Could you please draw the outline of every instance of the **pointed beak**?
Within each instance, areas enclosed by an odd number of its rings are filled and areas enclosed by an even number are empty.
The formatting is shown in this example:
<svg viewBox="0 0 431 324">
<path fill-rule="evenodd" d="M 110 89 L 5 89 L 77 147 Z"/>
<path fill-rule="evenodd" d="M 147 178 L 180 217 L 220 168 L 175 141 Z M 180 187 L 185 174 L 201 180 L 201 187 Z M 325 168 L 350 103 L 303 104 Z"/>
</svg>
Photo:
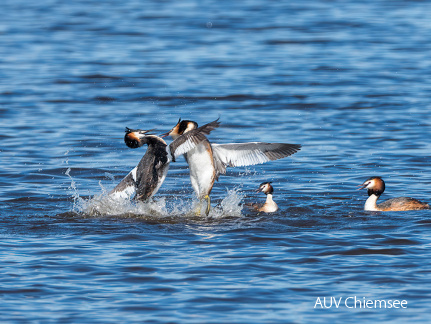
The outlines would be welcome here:
<svg viewBox="0 0 431 324">
<path fill-rule="evenodd" d="M 146 134 L 150 132 L 157 130 L 155 129 L 146 130 L 136 129 L 131 129 L 127 127 L 125 129 L 126 134 L 127 133 L 131 133 L 135 132 L 141 134 Z"/>
<path fill-rule="evenodd" d="M 145 134 L 155 131 L 157 129 L 149 129 L 151 130 L 141 131 Z"/>
<path fill-rule="evenodd" d="M 356 189 L 359 190 L 366 188 L 366 187 L 368 184 L 369 183 L 366 183 L 356 186 L 360 188 Z"/>
<path fill-rule="evenodd" d="M 259 188 L 254 191 L 256 192 L 262 192 L 262 190 L 263 189 Z"/>
<path fill-rule="evenodd" d="M 168 133 L 164 133 L 160 135 L 158 136 L 162 138 L 169 136 L 170 132 L 166 132 Z"/>
</svg>

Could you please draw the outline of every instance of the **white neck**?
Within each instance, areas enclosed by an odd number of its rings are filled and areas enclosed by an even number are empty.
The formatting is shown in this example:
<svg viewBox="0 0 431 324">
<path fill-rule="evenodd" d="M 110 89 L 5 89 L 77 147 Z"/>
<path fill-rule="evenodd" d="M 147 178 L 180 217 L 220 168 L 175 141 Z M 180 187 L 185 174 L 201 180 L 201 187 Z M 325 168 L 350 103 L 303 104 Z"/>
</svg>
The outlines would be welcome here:
<svg viewBox="0 0 431 324">
<path fill-rule="evenodd" d="M 274 196 L 271 194 L 267 194 L 267 198 L 264 206 L 267 212 L 274 212 L 278 210 L 278 206 L 277 205 L 272 198 Z"/>
<path fill-rule="evenodd" d="M 377 201 L 379 197 L 378 195 L 373 194 L 371 195 L 370 195 L 368 199 L 367 199 L 365 203 L 364 210 L 369 211 L 376 211 L 380 210 L 377 207 Z"/>
</svg>

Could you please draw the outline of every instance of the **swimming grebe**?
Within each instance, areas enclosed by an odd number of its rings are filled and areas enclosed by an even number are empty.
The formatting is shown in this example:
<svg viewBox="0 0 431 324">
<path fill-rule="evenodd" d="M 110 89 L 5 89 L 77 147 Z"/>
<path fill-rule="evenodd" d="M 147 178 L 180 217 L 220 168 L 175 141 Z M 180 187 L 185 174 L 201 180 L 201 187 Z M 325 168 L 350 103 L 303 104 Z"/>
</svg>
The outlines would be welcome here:
<svg viewBox="0 0 431 324">
<path fill-rule="evenodd" d="M 192 186 L 197 195 L 200 200 L 207 200 L 206 216 L 210 209 L 210 194 L 214 184 L 220 174 L 226 174 L 226 167 L 245 166 L 259 164 L 289 156 L 300 150 L 301 145 L 295 144 L 252 142 L 246 143 L 214 144 L 205 139 L 199 143 L 196 147 L 190 150 L 185 156 L 190 169 L 190 177 Z M 197 128 L 198 124 L 193 121 L 180 119 L 176 125 L 167 133 L 161 136 L 166 136 L 170 135 L 174 140 L 180 136 L 189 132 Z"/>
<path fill-rule="evenodd" d="M 176 158 L 194 148 L 201 141 L 206 139 L 205 135 L 209 134 L 214 128 L 218 127 L 219 123 L 211 123 L 203 126 L 179 137 L 168 146 L 163 139 L 153 134 L 149 134 L 150 130 L 143 130 L 126 128 L 126 134 L 124 139 L 127 146 L 131 148 L 138 148 L 147 143 L 148 147 L 146 152 L 138 164 L 109 194 L 112 195 L 127 198 L 136 193 L 135 199 L 144 201 L 150 198 L 157 193 L 165 178 L 168 171 L 170 162 L 175 160 Z"/>
<path fill-rule="evenodd" d="M 274 190 L 271 184 L 271 182 L 263 182 L 265 183 L 261 183 L 259 187 L 256 191 L 265 193 L 267 198 L 266 197 L 266 202 L 263 204 L 252 204 L 251 207 L 256 211 L 268 213 L 275 212 L 278 210 L 278 206 L 273 199 L 273 192 Z"/>
<path fill-rule="evenodd" d="M 381 177 L 371 177 L 362 184 L 358 190 L 363 189 L 368 189 L 368 193 L 369 197 L 365 203 L 364 210 L 371 211 L 403 211 L 412 210 L 429 209 L 429 205 L 418 200 L 413 198 L 404 197 L 394 198 L 378 204 L 377 203 L 378 198 L 382 195 L 385 189 L 385 183 Z"/>
</svg>

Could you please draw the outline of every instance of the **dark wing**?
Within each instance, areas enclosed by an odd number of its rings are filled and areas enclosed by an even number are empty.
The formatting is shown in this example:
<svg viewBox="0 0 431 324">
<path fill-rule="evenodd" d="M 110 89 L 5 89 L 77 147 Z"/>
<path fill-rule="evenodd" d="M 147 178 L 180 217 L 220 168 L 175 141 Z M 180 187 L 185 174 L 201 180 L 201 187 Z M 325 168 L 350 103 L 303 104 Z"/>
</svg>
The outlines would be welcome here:
<svg viewBox="0 0 431 324">
<path fill-rule="evenodd" d="M 129 198 L 133 195 L 135 194 L 137 185 L 136 179 L 136 175 L 137 167 L 136 167 L 126 175 L 127 176 L 122 179 L 122 181 L 108 194 L 113 197 L 125 198 Z"/>
<path fill-rule="evenodd" d="M 209 135 L 215 128 L 219 127 L 220 123 L 217 118 L 217 120 L 190 131 L 180 136 L 172 142 L 169 146 L 170 152 L 172 156 L 174 161 L 177 157 L 182 155 L 186 153 L 195 147 L 201 142 L 207 139 L 205 135 Z"/>
<path fill-rule="evenodd" d="M 246 166 L 250 165 L 261 164 L 270 161 L 284 158 L 293 154 L 300 150 L 301 145 L 297 144 L 273 143 L 252 142 L 248 143 L 215 144 L 211 144 L 213 152 L 216 174 L 217 175 L 226 173 L 226 167 Z"/>
<path fill-rule="evenodd" d="M 383 210 L 387 209 L 388 210 L 392 209 L 395 210 L 401 210 L 399 211 L 406 210 L 425 209 L 429 209 L 429 205 L 425 204 L 418 200 L 414 198 L 406 197 L 400 197 L 396 198 L 393 198 L 378 204 L 378 207 L 383 209 Z"/>
</svg>

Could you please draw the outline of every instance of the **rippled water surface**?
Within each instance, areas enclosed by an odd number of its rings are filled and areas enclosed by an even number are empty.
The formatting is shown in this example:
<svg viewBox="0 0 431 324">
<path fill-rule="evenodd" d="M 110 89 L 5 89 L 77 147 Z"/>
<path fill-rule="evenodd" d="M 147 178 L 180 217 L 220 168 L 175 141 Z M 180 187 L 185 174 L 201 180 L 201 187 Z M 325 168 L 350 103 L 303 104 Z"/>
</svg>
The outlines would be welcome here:
<svg viewBox="0 0 431 324">
<path fill-rule="evenodd" d="M 288 323 L 429 322 L 431 295 L 431 223 L 429 211 L 379 213 L 362 211 L 367 195 L 355 187 L 371 176 L 378 175 L 386 180 L 386 191 L 381 199 L 406 195 L 431 203 L 431 118 L 430 1 L 240 1 L 43 1 L 3 0 L 0 23 L 0 257 L 0 316 L 3 323 L 139 323 Z M 172 164 L 165 182 L 151 204 L 110 201 L 106 195 L 139 161 L 146 149 L 129 150 L 122 141 L 125 126 L 167 132 L 180 118 L 196 120 L 201 125 L 220 117 L 222 125 L 208 137 L 216 143 L 256 141 L 302 143 L 302 151 L 286 159 L 247 168 L 232 168 L 215 184 L 212 194 L 213 210 L 208 217 L 194 217 L 195 202 L 184 158 Z M 315 307 L 318 297 L 407 300 L 407 309 L 327 308 Z M 257 214 L 244 207 L 245 202 L 263 202 L 266 197 L 253 191 L 263 181 L 272 181 L 280 210 L 272 215 Z"/>
</svg>

